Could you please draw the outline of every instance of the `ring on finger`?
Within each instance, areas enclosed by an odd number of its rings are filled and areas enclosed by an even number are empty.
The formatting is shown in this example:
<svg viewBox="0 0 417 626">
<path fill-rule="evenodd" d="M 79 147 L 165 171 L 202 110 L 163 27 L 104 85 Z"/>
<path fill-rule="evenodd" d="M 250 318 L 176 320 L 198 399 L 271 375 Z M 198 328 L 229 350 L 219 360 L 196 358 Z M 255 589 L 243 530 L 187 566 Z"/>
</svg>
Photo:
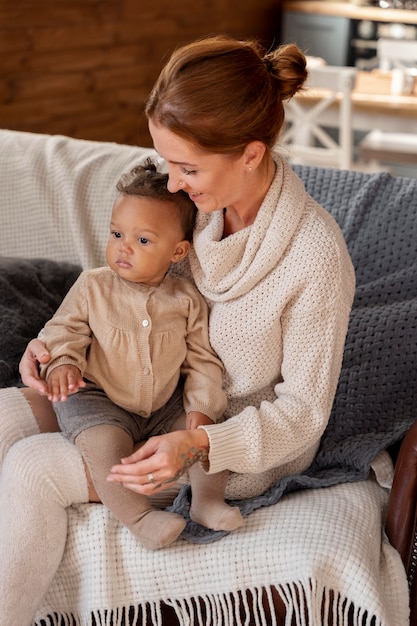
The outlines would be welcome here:
<svg viewBox="0 0 417 626">
<path fill-rule="evenodd" d="M 152 484 L 156 481 L 155 480 L 153 473 L 148 473 L 147 476 L 149 483 Z"/>
</svg>

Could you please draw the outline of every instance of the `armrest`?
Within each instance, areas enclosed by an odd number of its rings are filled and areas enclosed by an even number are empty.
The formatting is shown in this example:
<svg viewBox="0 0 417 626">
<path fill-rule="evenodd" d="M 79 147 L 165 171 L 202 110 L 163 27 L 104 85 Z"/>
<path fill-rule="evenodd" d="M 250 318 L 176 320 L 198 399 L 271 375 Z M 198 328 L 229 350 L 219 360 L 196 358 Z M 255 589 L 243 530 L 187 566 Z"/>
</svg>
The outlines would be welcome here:
<svg viewBox="0 0 417 626">
<path fill-rule="evenodd" d="M 416 564 L 413 558 L 413 548 L 416 536 L 417 492 L 417 420 L 411 427 L 403 440 L 396 463 L 393 483 L 388 506 L 386 525 L 386 530 L 389 541 L 397 550 L 400 554 L 406 570 L 409 581 L 412 581 Z"/>
</svg>

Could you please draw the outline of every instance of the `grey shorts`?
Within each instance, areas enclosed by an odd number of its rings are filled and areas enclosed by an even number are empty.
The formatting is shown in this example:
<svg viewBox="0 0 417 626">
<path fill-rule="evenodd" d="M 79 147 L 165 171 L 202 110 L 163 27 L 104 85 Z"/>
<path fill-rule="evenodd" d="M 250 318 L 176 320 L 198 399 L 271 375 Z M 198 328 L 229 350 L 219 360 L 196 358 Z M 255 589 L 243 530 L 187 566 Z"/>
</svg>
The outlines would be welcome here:
<svg viewBox="0 0 417 626">
<path fill-rule="evenodd" d="M 72 441 L 83 431 L 92 426 L 108 424 L 118 426 L 130 434 L 135 443 L 159 434 L 163 434 L 170 431 L 172 425 L 176 419 L 184 411 L 183 404 L 183 392 L 182 385 L 178 386 L 168 402 L 162 407 L 146 418 L 126 410 L 113 403 L 102 390 L 88 382 L 86 387 L 81 389 L 75 394 L 69 396 L 65 402 L 58 402 L 53 404 L 58 420 L 59 427 L 64 435 Z"/>
</svg>

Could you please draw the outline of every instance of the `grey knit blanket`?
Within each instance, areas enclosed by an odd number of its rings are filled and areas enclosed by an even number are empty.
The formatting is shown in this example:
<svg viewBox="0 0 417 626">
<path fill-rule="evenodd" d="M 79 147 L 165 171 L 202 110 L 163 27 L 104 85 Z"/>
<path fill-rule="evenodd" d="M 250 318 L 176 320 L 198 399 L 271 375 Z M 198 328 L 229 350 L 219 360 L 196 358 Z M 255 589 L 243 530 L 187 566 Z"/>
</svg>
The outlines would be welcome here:
<svg viewBox="0 0 417 626">
<path fill-rule="evenodd" d="M 0 257 L 0 387 L 6 387 L 20 385 L 18 366 L 24 350 L 28 342 L 35 337 L 48 319 L 52 316 L 70 287 L 81 271 L 80 267 L 67 263 L 54 261 L 47 259 L 29 259 L 6 257 Z"/>
<path fill-rule="evenodd" d="M 335 217 L 343 232 L 356 270 L 357 287 L 348 330 L 341 373 L 330 419 L 314 463 L 302 474 L 283 477 L 263 495 L 234 503 L 246 517 L 257 508 L 277 503 L 284 495 L 296 490 L 327 487 L 338 483 L 358 481 L 368 478 L 371 463 L 377 454 L 400 440 L 417 417 L 417 179 L 393 178 L 387 174 L 368 174 L 295 166 L 295 171 L 302 179 L 308 192 Z M 207 543 L 219 539 L 227 533 L 209 530 L 191 521 L 189 515 L 190 488 L 185 486 L 171 508 L 185 516 L 188 521 L 183 537 L 192 542 Z"/>
</svg>

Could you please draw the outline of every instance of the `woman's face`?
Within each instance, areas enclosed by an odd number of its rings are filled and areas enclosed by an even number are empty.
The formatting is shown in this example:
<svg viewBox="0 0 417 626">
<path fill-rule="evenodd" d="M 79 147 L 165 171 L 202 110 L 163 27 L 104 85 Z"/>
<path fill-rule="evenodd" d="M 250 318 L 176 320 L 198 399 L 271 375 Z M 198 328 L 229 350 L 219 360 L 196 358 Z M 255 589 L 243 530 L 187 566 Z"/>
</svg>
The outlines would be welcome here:
<svg viewBox="0 0 417 626">
<path fill-rule="evenodd" d="M 156 151 L 167 163 L 169 175 L 168 189 L 173 193 L 181 189 L 187 192 L 199 210 L 208 213 L 241 204 L 247 194 L 247 168 L 244 164 L 246 156 L 236 157 L 226 156 L 203 151 L 194 144 L 185 140 L 162 126 L 154 124 L 150 119 L 149 128 Z"/>
</svg>

